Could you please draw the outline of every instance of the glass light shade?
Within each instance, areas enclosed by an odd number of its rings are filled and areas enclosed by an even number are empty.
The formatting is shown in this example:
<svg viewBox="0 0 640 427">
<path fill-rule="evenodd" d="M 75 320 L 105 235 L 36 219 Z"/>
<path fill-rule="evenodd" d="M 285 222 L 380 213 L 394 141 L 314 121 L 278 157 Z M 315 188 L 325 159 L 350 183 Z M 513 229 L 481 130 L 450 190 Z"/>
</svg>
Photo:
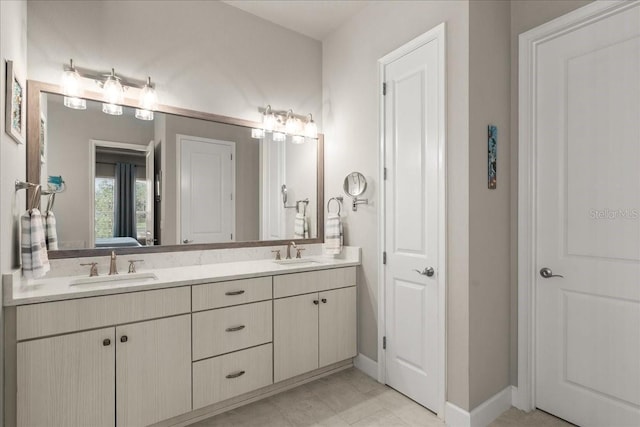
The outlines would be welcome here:
<svg viewBox="0 0 640 427">
<path fill-rule="evenodd" d="M 267 115 L 266 111 L 263 116 L 263 129 L 268 132 L 272 132 L 276 127 L 277 123 L 277 119 L 273 113 L 268 113 Z"/>
<path fill-rule="evenodd" d="M 253 128 L 252 127 L 251 133 L 251 137 L 255 139 L 260 139 L 264 138 L 265 132 L 263 129 Z"/>
<path fill-rule="evenodd" d="M 305 124 L 304 130 L 304 134 L 307 138 L 311 138 L 314 139 L 318 138 L 318 131 L 316 123 L 310 118 L 308 122 L 306 123 Z"/>
<path fill-rule="evenodd" d="M 135 116 L 136 118 L 141 120 L 150 121 L 154 120 L 154 112 L 149 110 L 143 109 L 136 109 L 135 112 Z"/>
<path fill-rule="evenodd" d="M 277 142 L 282 142 L 286 140 L 286 136 L 284 133 L 280 132 L 273 132 L 273 140 Z"/>
<path fill-rule="evenodd" d="M 70 97 L 74 98 L 78 98 L 81 94 L 81 77 L 75 69 L 73 69 L 64 71 L 62 78 L 61 88 L 64 95 Z"/>
<path fill-rule="evenodd" d="M 119 104 L 123 103 L 124 97 L 124 90 L 122 85 L 118 79 L 115 76 L 113 70 L 112 73 L 107 79 L 104 84 L 103 89 L 103 98 L 106 104 Z"/>
<path fill-rule="evenodd" d="M 112 115 L 121 115 L 123 114 L 123 110 L 122 106 L 113 104 L 103 103 L 102 108 L 103 113 L 104 113 Z"/>
<path fill-rule="evenodd" d="M 291 139 L 291 142 L 294 144 L 303 144 L 305 141 L 305 137 L 300 135 L 293 135 Z"/>
<path fill-rule="evenodd" d="M 157 94 L 155 90 L 151 85 L 150 76 L 147 80 L 147 83 L 141 91 L 139 101 L 139 105 L 141 109 L 146 110 L 154 110 L 157 108 L 158 98 Z"/>
<path fill-rule="evenodd" d="M 285 130 L 287 134 L 292 135 L 299 133 L 300 127 L 300 122 L 297 118 L 293 117 L 288 117 L 285 123 Z"/>
<path fill-rule="evenodd" d="M 81 98 L 73 97 L 69 97 L 65 96 L 64 99 L 64 106 L 72 109 L 81 110 L 85 110 L 86 108 L 86 100 Z"/>
</svg>

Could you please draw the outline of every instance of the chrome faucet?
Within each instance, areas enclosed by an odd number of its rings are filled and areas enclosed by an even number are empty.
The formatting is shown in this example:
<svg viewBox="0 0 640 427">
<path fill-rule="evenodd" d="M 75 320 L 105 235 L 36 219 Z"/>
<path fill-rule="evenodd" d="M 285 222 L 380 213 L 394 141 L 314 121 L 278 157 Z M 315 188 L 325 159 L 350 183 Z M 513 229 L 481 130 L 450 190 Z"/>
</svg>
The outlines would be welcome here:
<svg viewBox="0 0 640 427">
<path fill-rule="evenodd" d="M 292 241 L 287 244 L 286 259 L 291 259 L 291 255 L 290 250 L 293 245 L 293 248 L 297 248 L 297 246 L 295 242 Z"/>
<path fill-rule="evenodd" d="M 116 275 L 118 274 L 116 260 L 116 256 L 115 251 L 112 251 L 111 254 L 110 264 L 109 275 Z"/>
</svg>

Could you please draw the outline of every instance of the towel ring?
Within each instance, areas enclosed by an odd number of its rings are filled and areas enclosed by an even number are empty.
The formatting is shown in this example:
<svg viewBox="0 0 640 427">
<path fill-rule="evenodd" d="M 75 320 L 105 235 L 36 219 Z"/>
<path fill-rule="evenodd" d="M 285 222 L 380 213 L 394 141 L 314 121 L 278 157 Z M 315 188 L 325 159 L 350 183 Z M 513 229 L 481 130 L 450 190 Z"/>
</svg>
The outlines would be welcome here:
<svg viewBox="0 0 640 427">
<path fill-rule="evenodd" d="M 33 192 L 32 198 L 29 207 L 29 211 L 30 211 L 35 208 L 40 208 L 41 187 L 41 185 L 37 184 L 34 189 Z"/>
<path fill-rule="evenodd" d="M 340 215 L 341 209 L 341 203 L 343 199 L 341 196 L 337 196 L 339 197 L 333 197 L 328 200 L 327 205 L 327 212 L 330 213 L 331 213 L 330 209 L 330 205 L 331 201 L 335 201 L 336 202 L 338 207 L 337 214 L 338 215 Z"/>
</svg>

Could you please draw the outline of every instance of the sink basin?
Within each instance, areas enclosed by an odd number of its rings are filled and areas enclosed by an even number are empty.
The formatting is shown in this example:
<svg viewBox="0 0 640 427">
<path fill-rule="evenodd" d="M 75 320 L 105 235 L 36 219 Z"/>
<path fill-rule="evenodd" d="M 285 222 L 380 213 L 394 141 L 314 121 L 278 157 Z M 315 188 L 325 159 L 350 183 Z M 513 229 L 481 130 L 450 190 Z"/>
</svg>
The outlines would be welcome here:
<svg viewBox="0 0 640 427">
<path fill-rule="evenodd" d="M 70 286 L 82 285 L 87 284 L 116 283 L 125 282 L 142 281 L 151 279 L 152 280 L 158 280 L 157 276 L 153 273 L 149 272 L 142 272 L 140 273 L 136 273 L 112 275 L 88 277 L 86 277 L 75 279 L 70 282 Z"/>
<path fill-rule="evenodd" d="M 300 264 L 322 264 L 318 261 L 317 261 L 309 259 L 293 258 L 294 259 L 290 259 L 274 260 L 273 262 L 281 265 Z"/>
</svg>

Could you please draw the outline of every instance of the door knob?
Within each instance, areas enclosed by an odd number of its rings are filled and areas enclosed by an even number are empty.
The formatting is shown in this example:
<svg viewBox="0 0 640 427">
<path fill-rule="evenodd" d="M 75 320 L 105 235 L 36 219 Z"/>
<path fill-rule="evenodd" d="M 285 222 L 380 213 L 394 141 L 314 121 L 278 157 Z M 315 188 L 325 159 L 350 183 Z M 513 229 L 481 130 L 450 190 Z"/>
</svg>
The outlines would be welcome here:
<svg viewBox="0 0 640 427">
<path fill-rule="evenodd" d="M 558 277 L 562 278 L 565 276 L 559 275 L 554 275 L 551 269 L 547 267 L 545 267 L 540 270 L 540 274 L 543 278 L 547 278 Z"/>
<path fill-rule="evenodd" d="M 433 268 L 431 267 L 427 267 L 429 268 L 426 268 L 422 271 L 415 269 L 413 270 L 415 271 L 419 274 L 424 275 L 428 277 L 432 277 L 433 276 L 435 272 Z"/>
</svg>

